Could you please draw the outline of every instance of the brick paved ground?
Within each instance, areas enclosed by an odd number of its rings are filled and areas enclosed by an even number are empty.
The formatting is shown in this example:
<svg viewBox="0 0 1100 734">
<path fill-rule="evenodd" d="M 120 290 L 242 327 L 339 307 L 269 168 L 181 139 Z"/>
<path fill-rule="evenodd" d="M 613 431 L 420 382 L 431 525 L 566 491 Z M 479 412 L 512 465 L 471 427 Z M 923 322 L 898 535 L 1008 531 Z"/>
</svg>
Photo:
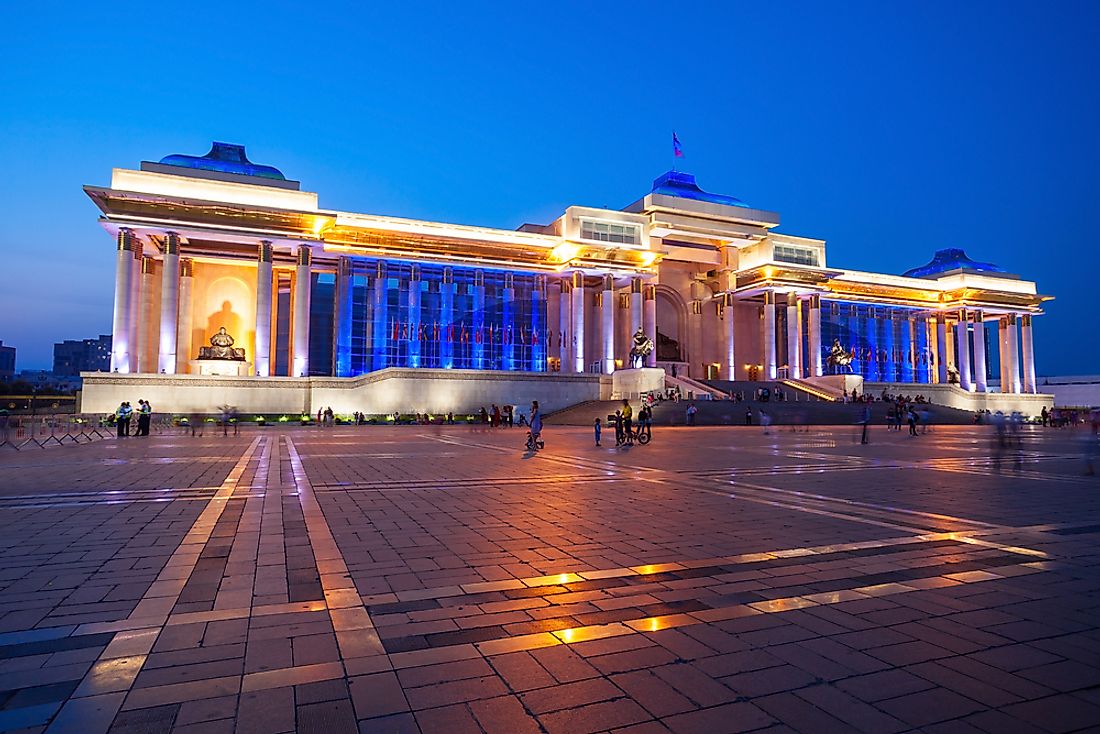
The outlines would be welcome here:
<svg viewBox="0 0 1100 734">
<path fill-rule="evenodd" d="M 998 451 L 979 428 L 943 428 L 917 439 L 879 429 L 869 446 L 856 445 L 849 430 L 763 434 L 757 429 L 664 429 L 647 447 L 595 449 L 587 430 L 551 427 L 539 456 L 522 453 L 520 429 L 490 433 L 466 428 L 254 429 L 234 438 L 165 435 L 0 455 L 0 731 L 99 732 L 558 732 L 913 731 L 1058 732 L 1100 728 L 1100 588 L 1095 541 L 1100 534 L 1100 480 L 1082 476 L 1081 433 L 1028 431 L 1021 450 Z"/>
</svg>

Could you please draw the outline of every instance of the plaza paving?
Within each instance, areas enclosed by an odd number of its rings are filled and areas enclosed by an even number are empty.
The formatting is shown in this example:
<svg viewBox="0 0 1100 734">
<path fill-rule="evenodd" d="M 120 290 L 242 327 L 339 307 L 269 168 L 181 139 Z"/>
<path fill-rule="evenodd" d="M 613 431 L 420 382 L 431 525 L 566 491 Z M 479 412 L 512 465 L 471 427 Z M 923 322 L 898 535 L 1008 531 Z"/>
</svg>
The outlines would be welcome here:
<svg viewBox="0 0 1100 734">
<path fill-rule="evenodd" d="M 945 427 L 916 438 L 879 428 L 864 447 L 844 428 L 762 434 L 758 428 L 666 428 L 646 447 L 596 449 L 585 428 L 549 427 L 545 452 L 524 454 L 521 430 L 409 427 L 251 429 L 237 437 L 164 435 L 0 454 L 0 731 L 99 732 L 563 732 L 989 732 L 1074 731 L 1100 728 L 1100 583 L 1095 542 L 1100 535 L 1100 480 L 1083 476 L 1082 432 L 1037 429 L 1025 432 L 1021 449 L 998 451 L 983 427 Z"/>
</svg>

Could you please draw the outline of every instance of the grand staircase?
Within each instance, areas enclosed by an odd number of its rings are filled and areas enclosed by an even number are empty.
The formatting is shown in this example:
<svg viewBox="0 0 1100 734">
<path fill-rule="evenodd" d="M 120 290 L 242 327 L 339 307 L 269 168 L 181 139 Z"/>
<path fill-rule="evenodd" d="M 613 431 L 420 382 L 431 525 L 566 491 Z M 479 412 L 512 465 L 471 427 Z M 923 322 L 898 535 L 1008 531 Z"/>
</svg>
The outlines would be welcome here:
<svg viewBox="0 0 1100 734">
<path fill-rule="evenodd" d="M 708 381 L 705 386 L 722 395 L 724 399 L 665 401 L 654 406 L 654 425 L 684 425 L 686 421 L 686 408 L 693 402 L 697 408 L 696 425 L 746 425 L 746 412 L 751 411 L 751 425 L 759 425 L 761 409 L 771 417 L 773 425 L 853 425 L 862 418 L 863 404 L 849 404 L 820 397 L 793 385 L 780 383 L 787 396 L 787 400 L 777 401 L 773 398 L 766 402 L 755 399 L 758 389 L 764 387 L 775 388 L 777 382 L 721 381 Z M 545 421 L 549 424 L 591 426 L 597 416 L 604 420 L 622 406 L 621 401 L 590 401 L 547 415 Z M 973 424 L 973 413 L 939 405 L 927 405 L 932 424 Z M 873 424 L 882 425 L 886 422 L 888 403 L 871 403 Z M 745 401 L 725 399 L 726 395 L 738 393 L 745 394 Z M 639 404 L 632 400 L 636 416 Z"/>
</svg>

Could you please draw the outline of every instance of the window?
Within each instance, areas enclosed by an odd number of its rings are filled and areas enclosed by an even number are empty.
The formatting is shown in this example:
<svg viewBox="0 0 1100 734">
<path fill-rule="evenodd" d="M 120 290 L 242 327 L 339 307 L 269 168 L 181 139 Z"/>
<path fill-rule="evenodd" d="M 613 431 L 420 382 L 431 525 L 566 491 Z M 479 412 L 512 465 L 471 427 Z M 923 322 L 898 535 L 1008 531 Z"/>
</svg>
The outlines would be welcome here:
<svg viewBox="0 0 1100 734">
<path fill-rule="evenodd" d="M 818 266 L 817 253 L 813 248 L 776 244 L 773 250 L 773 257 L 775 261 L 810 266 Z"/>
<path fill-rule="evenodd" d="M 581 221 L 581 237 L 585 239 L 606 242 L 636 245 L 640 243 L 639 225 L 585 220 Z"/>
</svg>

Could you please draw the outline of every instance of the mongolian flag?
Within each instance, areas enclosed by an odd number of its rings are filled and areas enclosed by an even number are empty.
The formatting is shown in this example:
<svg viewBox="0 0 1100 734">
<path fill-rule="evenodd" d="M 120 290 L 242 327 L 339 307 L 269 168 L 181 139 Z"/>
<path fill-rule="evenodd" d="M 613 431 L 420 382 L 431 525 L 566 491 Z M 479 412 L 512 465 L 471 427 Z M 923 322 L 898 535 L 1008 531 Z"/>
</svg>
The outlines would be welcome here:
<svg viewBox="0 0 1100 734">
<path fill-rule="evenodd" d="M 674 130 L 672 134 L 673 149 L 674 153 L 674 157 L 678 158 L 682 158 L 684 156 L 681 144 Z"/>
</svg>

